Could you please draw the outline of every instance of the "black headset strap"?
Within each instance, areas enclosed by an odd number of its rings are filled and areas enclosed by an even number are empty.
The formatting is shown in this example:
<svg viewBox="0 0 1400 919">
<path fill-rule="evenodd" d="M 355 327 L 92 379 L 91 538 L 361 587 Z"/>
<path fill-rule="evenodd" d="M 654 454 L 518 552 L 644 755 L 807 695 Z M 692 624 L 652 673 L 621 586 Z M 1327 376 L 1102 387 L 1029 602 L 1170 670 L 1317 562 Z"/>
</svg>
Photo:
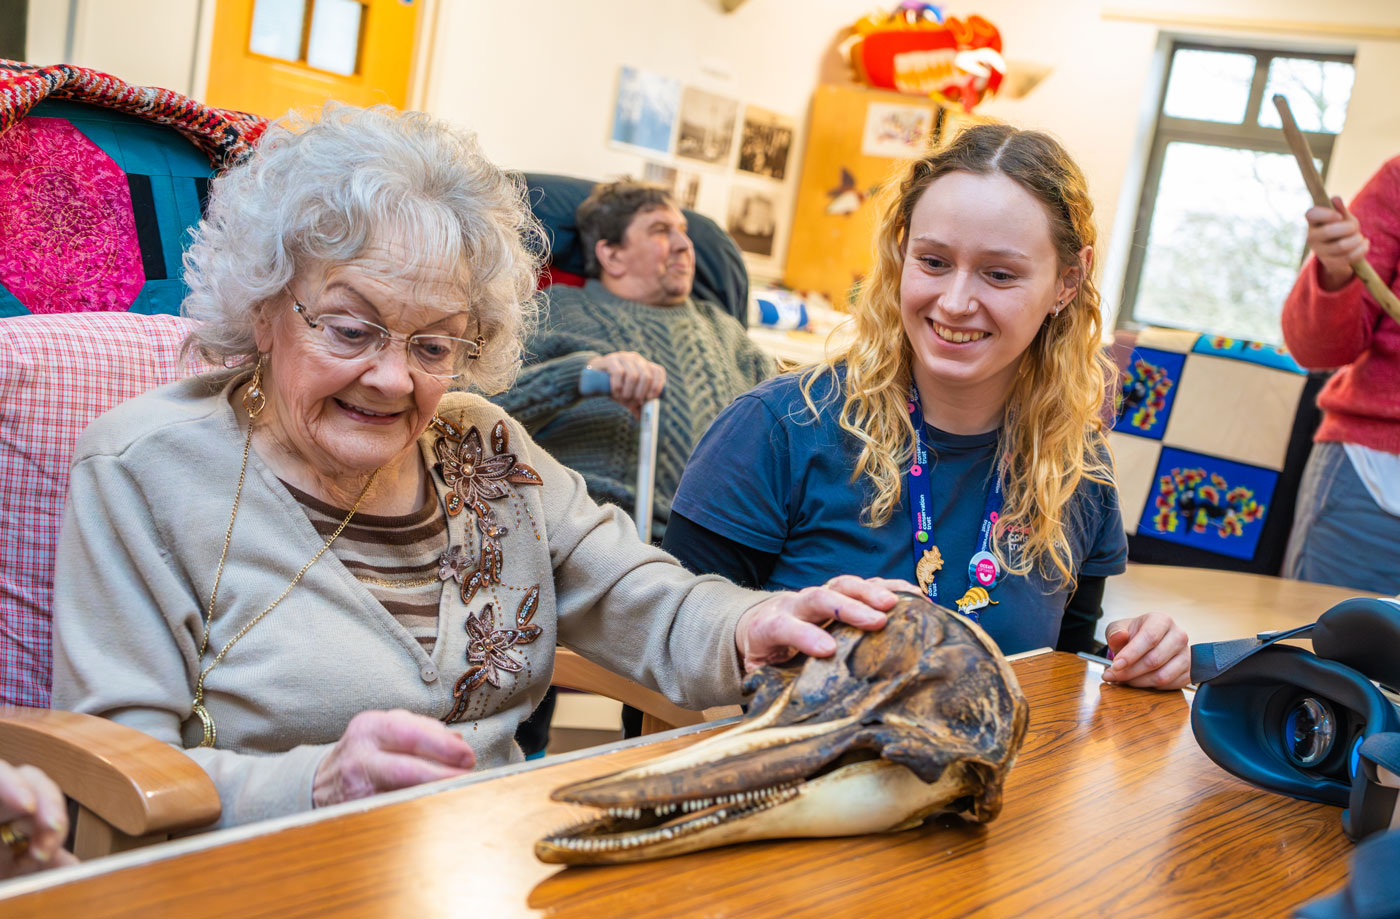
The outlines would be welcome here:
<svg viewBox="0 0 1400 919">
<path fill-rule="evenodd" d="M 1219 642 L 1194 644 L 1191 648 L 1191 661 L 1190 678 L 1193 683 L 1201 684 L 1217 677 L 1249 656 L 1265 647 L 1285 639 L 1304 637 L 1314 629 L 1315 624 L 1309 624 L 1287 630 L 1259 633 L 1256 637 Z"/>
</svg>

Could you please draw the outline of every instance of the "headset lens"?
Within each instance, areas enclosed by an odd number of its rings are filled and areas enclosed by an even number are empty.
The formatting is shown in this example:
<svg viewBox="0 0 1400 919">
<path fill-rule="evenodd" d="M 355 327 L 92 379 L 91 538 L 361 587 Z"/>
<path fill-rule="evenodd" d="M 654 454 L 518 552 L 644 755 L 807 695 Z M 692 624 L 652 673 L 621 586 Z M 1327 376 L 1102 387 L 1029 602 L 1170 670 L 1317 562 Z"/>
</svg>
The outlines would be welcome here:
<svg viewBox="0 0 1400 919">
<path fill-rule="evenodd" d="M 1319 764 L 1331 750 L 1336 736 L 1336 722 L 1329 706 L 1323 701 L 1313 697 L 1305 697 L 1296 702 L 1289 710 L 1284 723 L 1284 747 L 1289 759 L 1295 764 L 1302 767 L 1313 767 Z"/>
</svg>

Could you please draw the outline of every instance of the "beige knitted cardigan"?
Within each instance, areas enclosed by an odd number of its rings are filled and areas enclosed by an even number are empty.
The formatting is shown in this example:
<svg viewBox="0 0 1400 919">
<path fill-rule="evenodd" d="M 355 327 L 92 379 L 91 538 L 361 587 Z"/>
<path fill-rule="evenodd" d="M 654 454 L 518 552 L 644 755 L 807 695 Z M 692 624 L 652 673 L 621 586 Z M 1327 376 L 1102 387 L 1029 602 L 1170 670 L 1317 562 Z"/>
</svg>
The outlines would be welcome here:
<svg viewBox="0 0 1400 919">
<path fill-rule="evenodd" d="M 58 551 L 54 601 L 54 707 L 109 717 L 183 749 L 209 773 L 222 796 L 222 827 L 309 809 L 313 777 L 322 758 L 356 713 L 397 707 L 441 719 L 459 713 L 454 728 L 474 747 L 479 769 L 521 759 L 513 731 L 540 701 L 550 679 L 556 641 L 693 709 L 739 700 L 741 676 L 733 635 L 738 616 L 763 597 L 716 577 L 693 577 L 667 555 L 638 541 L 631 521 L 618 509 L 593 503 L 580 476 L 556 462 L 498 408 L 473 394 L 448 393 L 419 446 L 439 498 L 449 510 L 449 544 L 460 549 L 442 596 L 438 637 L 429 656 L 333 555 L 325 554 L 281 604 L 245 635 L 206 679 L 206 705 L 218 728 L 217 748 L 199 750 L 200 726 L 190 713 L 202 624 L 235 491 L 246 430 L 229 401 L 239 377 L 223 371 L 161 387 L 105 413 L 84 432 L 77 445 Z M 205 661 L 279 594 L 324 542 L 290 494 L 254 451 L 251 457 Z M 468 657 L 472 630 L 493 637 L 499 653 Z M 462 588 L 475 572 L 476 590 Z"/>
</svg>

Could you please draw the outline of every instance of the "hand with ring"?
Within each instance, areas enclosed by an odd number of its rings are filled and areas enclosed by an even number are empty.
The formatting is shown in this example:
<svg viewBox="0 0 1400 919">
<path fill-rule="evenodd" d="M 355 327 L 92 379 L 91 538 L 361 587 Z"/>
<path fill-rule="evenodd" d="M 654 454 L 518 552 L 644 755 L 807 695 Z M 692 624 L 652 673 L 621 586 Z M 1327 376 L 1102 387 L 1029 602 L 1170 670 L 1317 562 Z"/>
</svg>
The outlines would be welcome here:
<svg viewBox="0 0 1400 919">
<path fill-rule="evenodd" d="M 15 766 L 0 760 L 0 878 L 30 873 L 52 867 L 75 864 L 77 859 L 62 847 L 68 831 L 68 815 L 64 796 L 55 784 L 39 769 L 29 765 Z"/>
</svg>

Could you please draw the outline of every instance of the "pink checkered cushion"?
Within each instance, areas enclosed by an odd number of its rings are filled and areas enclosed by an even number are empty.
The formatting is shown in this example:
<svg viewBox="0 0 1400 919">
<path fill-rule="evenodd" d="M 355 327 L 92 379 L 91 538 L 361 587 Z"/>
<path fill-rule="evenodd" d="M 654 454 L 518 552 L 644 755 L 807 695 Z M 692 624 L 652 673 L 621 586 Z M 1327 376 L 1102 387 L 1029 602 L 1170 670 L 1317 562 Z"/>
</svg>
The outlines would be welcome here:
<svg viewBox="0 0 1400 919">
<path fill-rule="evenodd" d="M 115 405 L 149 389 L 206 368 L 198 364 L 182 369 L 178 363 L 179 348 L 192 323 L 178 316 L 107 312 L 89 312 L 0 318 L 0 535 L 0 703 L 48 707 L 52 664 L 50 616 L 56 544 L 75 440 L 89 422 Z"/>
</svg>

